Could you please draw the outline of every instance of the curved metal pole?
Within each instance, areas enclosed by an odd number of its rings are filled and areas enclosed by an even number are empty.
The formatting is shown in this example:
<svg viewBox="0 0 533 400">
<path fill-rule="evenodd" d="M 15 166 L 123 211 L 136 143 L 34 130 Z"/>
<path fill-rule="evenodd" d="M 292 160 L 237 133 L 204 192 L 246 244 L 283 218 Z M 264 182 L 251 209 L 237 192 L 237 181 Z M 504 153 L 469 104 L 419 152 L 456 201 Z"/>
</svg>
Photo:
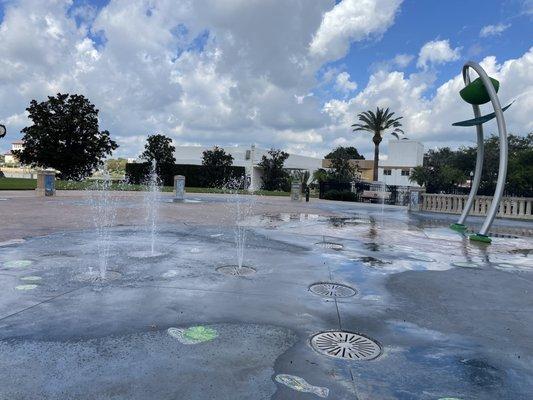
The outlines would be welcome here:
<svg viewBox="0 0 533 400">
<path fill-rule="evenodd" d="M 482 125 L 476 125 L 477 141 L 477 153 L 475 171 L 471 185 L 471 189 L 466 203 L 457 224 L 464 225 L 464 224 L 473 204 L 474 200 L 478 190 L 481 179 L 484 156 L 484 138 Z M 466 87 L 471 82 L 468 69 L 470 68 L 466 64 L 463 68 L 463 79 Z M 481 116 L 480 107 L 477 105 L 472 105 L 474 115 L 476 119 Z"/>
<path fill-rule="evenodd" d="M 470 67 L 476 71 L 484 85 L 491 100 L 495 113 L 499 134 L 500 154 L 498 175 L 496 187 L 492 202 L 487 214 L 487 216 L 479 232 L 480 235 L 486 235 L 492 224 L 497 212 L 503 193 L 507 174 L 508 154 L 507 132 L 503 112 L 495 89 L 490 79 L 482 67 L 474 62 L 470 61 L 465 64 L 465 67 Z"/>
</svg>

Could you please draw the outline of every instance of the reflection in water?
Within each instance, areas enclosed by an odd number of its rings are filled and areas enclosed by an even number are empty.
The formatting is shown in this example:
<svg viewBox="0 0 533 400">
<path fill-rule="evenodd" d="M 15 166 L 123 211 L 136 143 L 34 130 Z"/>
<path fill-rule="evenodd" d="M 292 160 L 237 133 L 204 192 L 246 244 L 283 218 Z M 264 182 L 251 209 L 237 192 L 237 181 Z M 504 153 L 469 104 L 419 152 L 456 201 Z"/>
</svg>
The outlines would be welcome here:
<svg viewBox="0 0 533 400">
<path fill-rule="evenodd" d="M 382 260 L 374 257 L 368 256 L 364 256 L 358 258 L 360 261 L 368 265 L 373 266 L 380 266 L 388 264 L 392 264 L 392 262 Z"/>
<path fill-rule="evenodd" d="M 492 387 L 500 387 L 504 380 L 506 374 L 505 371 L 500 370 L 483 360 L 477 359 L 464 359 L 460 361 L 463 366 L 466 377 L 469 381 L 478 386 L 481 386 L 485 388 Z"/>
<path fill-rule="evenodd" d="M 370 239 L 374 239 L 377 238 L 378 234 L 377 224 L 376 223 L 375 219 L 372 217 L 370 217 L 370 227 L 369 231 L 368 236 Z M 374 251 L 378 251 L 376 250 L 371 250 Z"/>
</svg>

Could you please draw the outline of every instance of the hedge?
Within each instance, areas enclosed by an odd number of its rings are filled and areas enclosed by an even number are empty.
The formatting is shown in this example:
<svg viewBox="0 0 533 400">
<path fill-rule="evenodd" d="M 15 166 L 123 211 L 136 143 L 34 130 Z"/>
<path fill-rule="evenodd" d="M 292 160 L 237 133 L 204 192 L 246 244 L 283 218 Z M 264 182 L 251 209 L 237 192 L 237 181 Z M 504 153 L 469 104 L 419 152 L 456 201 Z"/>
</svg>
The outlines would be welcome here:
<svg viewBox="0 0 533 400">
<path fill-rule="evenodd" d="M 233 178 L 241 177 L 245 175 L 245 168 L 240 166 L 222 167 L 208 167 L 201 165 L 173 164 L 175 165 L 164 165 L 160 166 L 160 178 L 165 186 L 173 186 L 174 175 L 183 175 L 186 179 L 186 186 L 191 187 L 198 187 L 205 188 L 214 186 L 212 180 L 213 175 L 218 176 L 222 175 L 227 177 L 227 181 Z M 129 183 L 134 184 L 141 184 L 145 182 L 150 172 L 150 163 L 128 163 L 126 166 L 126 178 Z M 221 186 L 219 182 L 218 186 Z"/>
<path fill-rule="evenodd" d="M 326 192 L 325 192 L 323 196 L 323 199 L 329 200 L 350 201 L 357 201 L 357 195 L 354 193 L 350 191 L 334 190 L 330 190 Z"/>
</svg>

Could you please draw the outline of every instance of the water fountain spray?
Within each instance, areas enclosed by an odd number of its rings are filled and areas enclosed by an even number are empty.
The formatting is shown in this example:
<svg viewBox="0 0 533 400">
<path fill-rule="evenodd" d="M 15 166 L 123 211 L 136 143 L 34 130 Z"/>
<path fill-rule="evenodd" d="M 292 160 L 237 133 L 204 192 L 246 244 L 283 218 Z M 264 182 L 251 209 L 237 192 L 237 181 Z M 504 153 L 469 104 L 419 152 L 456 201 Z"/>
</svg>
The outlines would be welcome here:
<svg viewBox="0 0 533 400">
<path fill-rule="evenodd" d="M 96 234 L 96 243 L 98 258 L 98 272 L 94 271 L 91 265 L 89 268 L 89 276 L 96 280 L 105 280 L 109 260 L 111 244 L 111 233 L 110 228 L 115 225 L 117 210 L 117 202 L 116 197 L 112 196 L 110 191 L 112 183 L 110 175 L 106 167 L 104 168 L 101 180 L 95 180 L 92 186 L 88 188 L 90 195 L 90 201 L 94 226 Z"/>
<path fill-rule="evenodd" d="M 252 215 L 256 199 L 254 195 L 249 195 L 243 194 L 241 190 L 245 187 L 246 181 L 245 177 L 232 179 L 226 186 L 226 190 L 230 195 L 228 198 L 228 202 L 234 222 L 234 233 L 236 249 L 237 262 L 235 266 L 235 275 L 240 275 L 243 268 L 247 234 L 247 230 L 245 224 L 245 220 Z"/>
<path fill-rule="evenodd" d="M 146 224 L 150 237 L 150 256 L 155 256 L 156 254 L 155 247 L 158 229 L 157 223 L 158 221 L 158 215 L 160 199 L 160 194 L 161 190 L 159 177 L 157 173 L 157 165 L 155 160 L 152 160 L 150 173 L 146 184 L 147 188 L 144 198 L 144 203 L 146 211 Z"/>
</svg>

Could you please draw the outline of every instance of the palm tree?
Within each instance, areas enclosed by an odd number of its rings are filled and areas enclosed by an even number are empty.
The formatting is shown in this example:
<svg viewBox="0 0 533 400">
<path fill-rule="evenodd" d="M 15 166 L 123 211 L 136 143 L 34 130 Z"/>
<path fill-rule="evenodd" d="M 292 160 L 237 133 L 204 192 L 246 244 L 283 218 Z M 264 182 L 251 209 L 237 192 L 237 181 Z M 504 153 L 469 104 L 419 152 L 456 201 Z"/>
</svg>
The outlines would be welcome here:
<svg viewBox="0 0 533 400">
<path fill-rule="evenodd" d="M 374 153 L 374 161 L 373 180 L 377 182 L 378 178 L 379 146 L 387 130 L 390 130 L 389 133 L 399 139 L 399 134 L 404 134 L 403 130 L 399 128 L 403 125 L 398 121 L 404 117 L 393 118 L 394 112 L 390 112 L 388 107 L 385 111 L 377 106 L 376 112 L 370 111 L 366 111 L 358 114 L 358 119 L 363 123 L 357 123 L 352 125 L 354 131 L 366 131 L 373 134 L 373 141 L 375 146 Z"/>
</svg>

